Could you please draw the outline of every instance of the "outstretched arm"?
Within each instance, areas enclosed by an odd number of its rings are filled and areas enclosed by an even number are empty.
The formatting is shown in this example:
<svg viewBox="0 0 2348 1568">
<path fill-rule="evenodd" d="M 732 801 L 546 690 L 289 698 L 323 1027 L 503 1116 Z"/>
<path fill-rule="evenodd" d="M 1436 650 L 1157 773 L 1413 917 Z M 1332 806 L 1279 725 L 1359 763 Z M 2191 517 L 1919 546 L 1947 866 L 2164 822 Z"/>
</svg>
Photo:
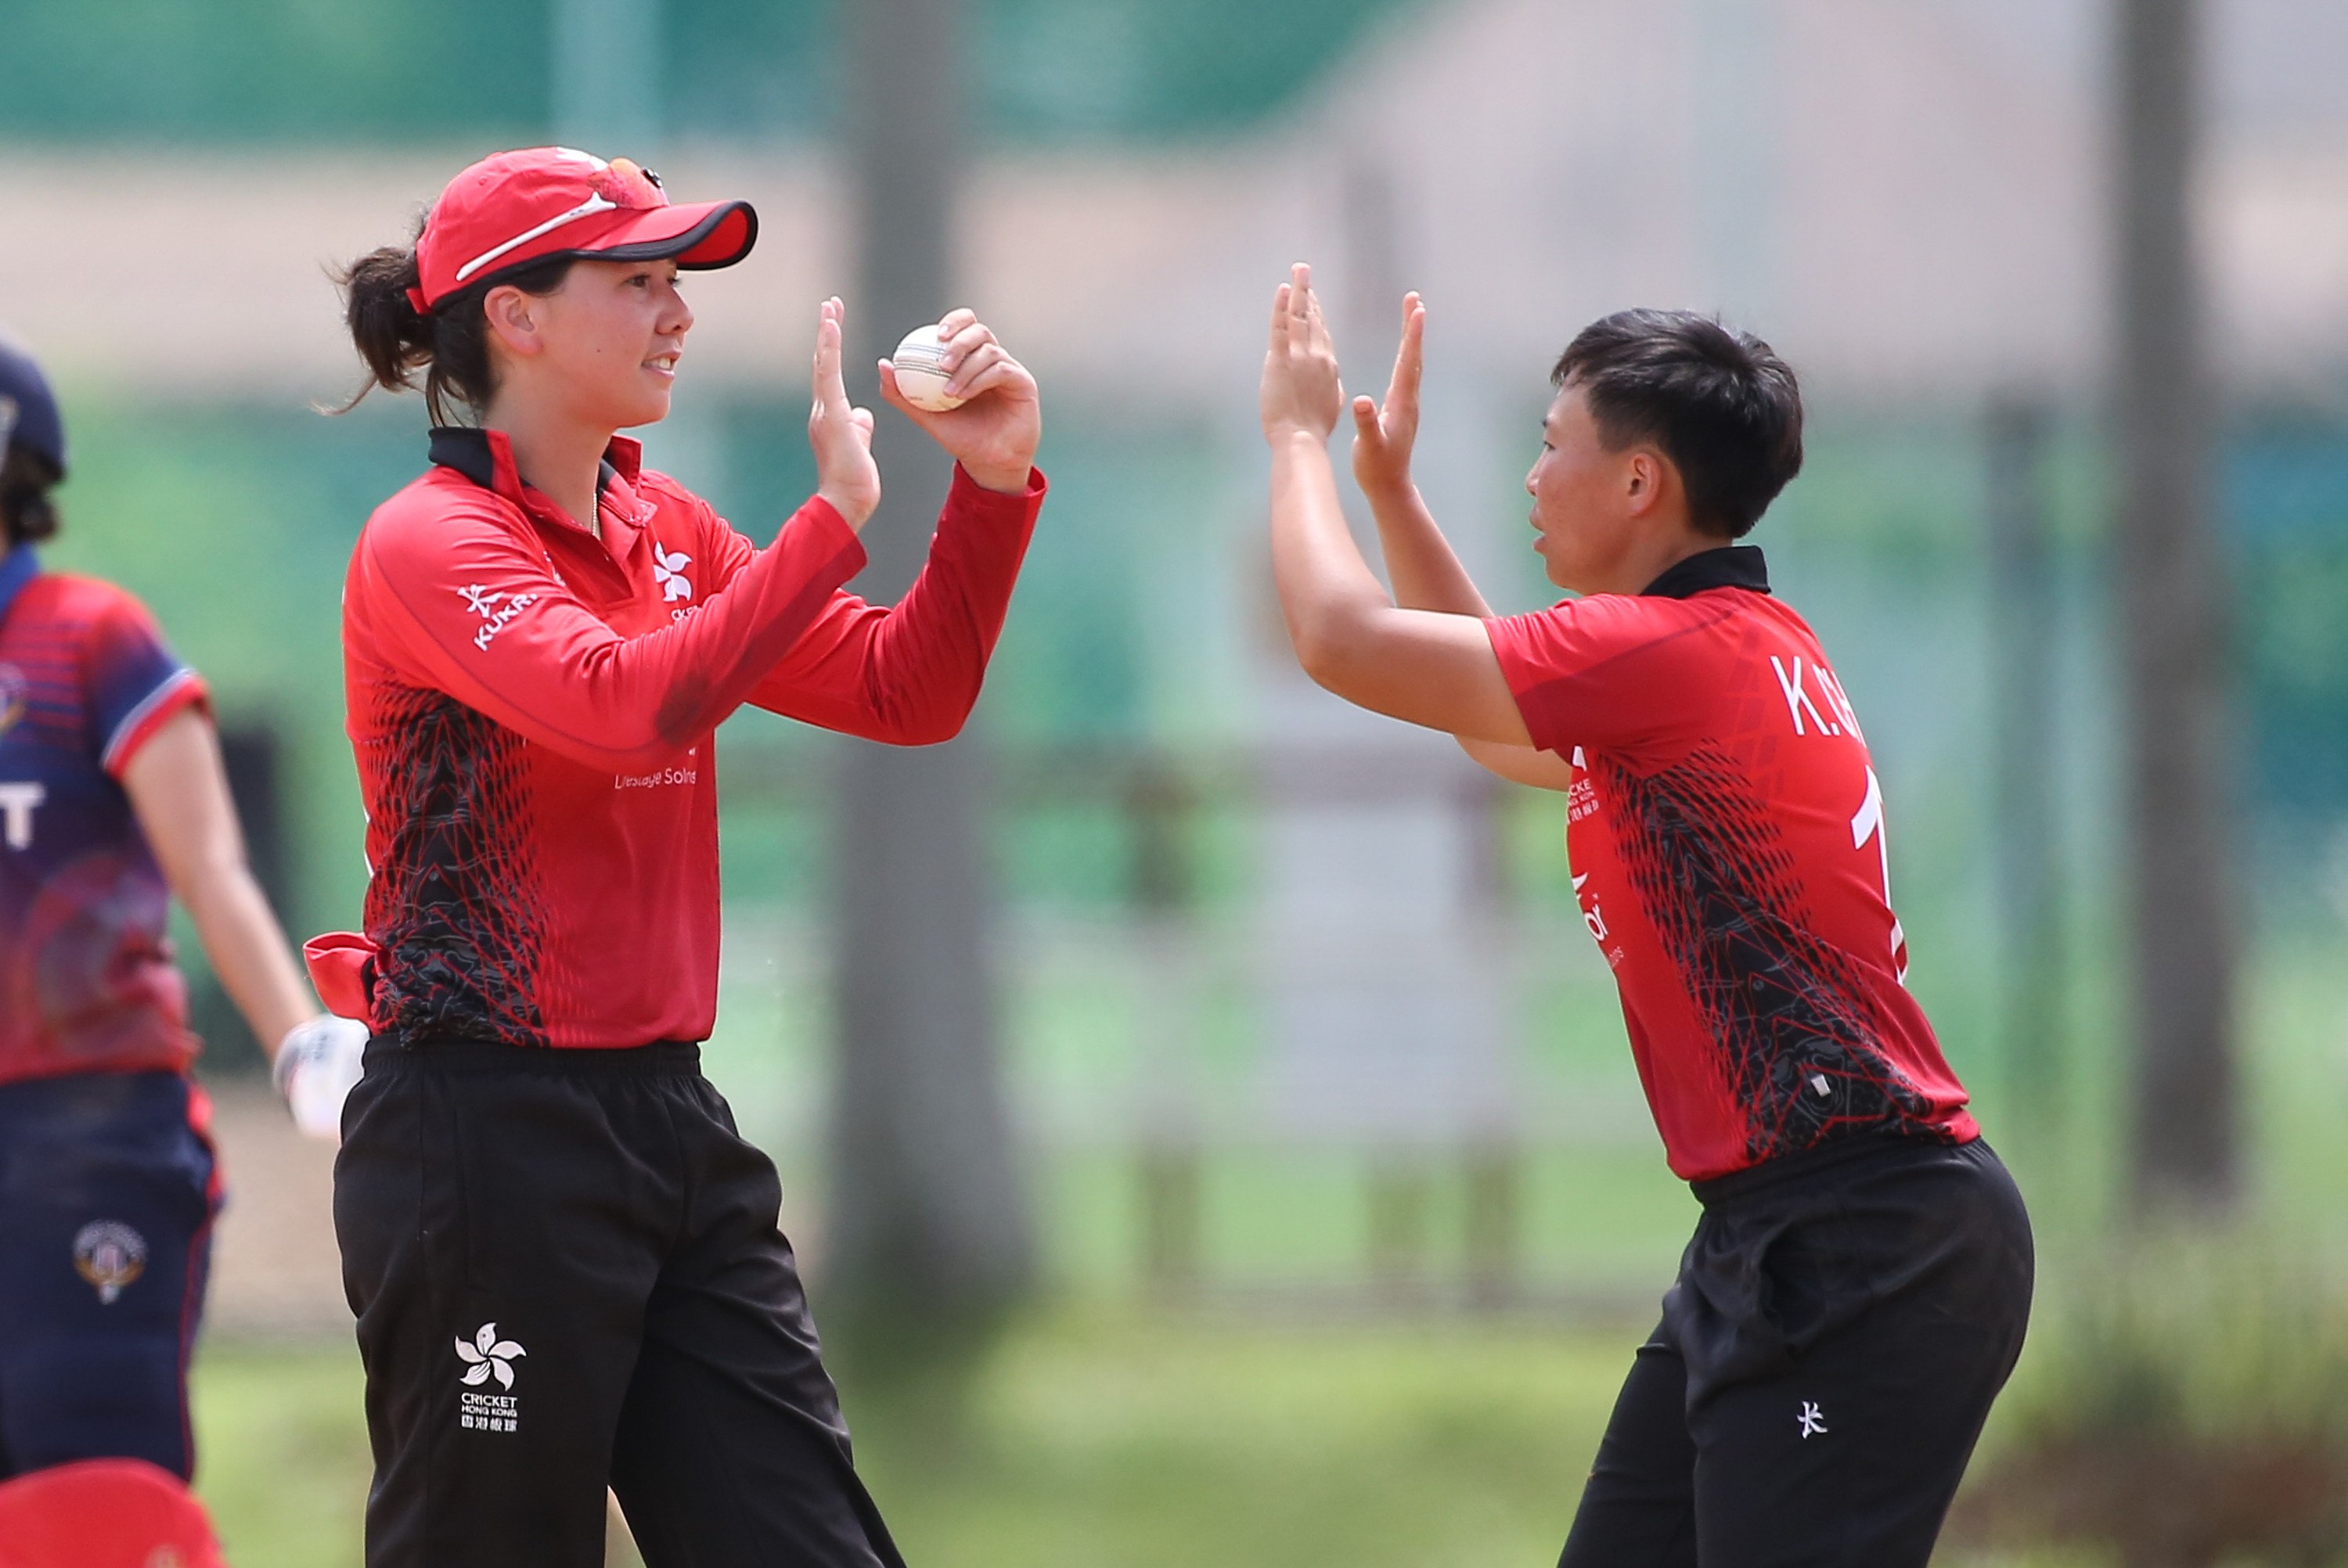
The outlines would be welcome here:
<svg viewBox="0 0 2348 1568">
<path fill-rule="evenodd" d="M 877 606 L 846 591 L 834 594 L 817 620 L 749 694 L 756 706 L 834 731 L 898 745 L 939 743 L 957 734 L 976 702 L 1046 487 L 1039 472 L 1020 494 L 1005 495 L 987 488 L 957 466 L 925 567 L 895 607 Z M 749 545 L 735 535 L 738 548 L 747 559 Z"/>
<path fill-rule="evenodd" d="M 1419 423 L 1426 308 L 1415 291 L 1404 297 L 1402 328 L 1396 358 L 1383 404 L 1365 394 L 1353 397 L 1351 406 L 1356 434 L 1351 460 L 1354 477 L 1372 510 L 1396 604 L 1405 609 L 1427 610 L 1488 619 L 1493 613 L 1438 527 L 1416 484 L 1410 467 Z"/>
<path fill-rule="evenodd" d="M 517 537 L 488 498 L 472 498 L 446 513 L 386 509 L 366 526 L 352 572 L 392 641 L 405 652 L 411 682 L 445 692 L 488 717 L 585 766 L 623 774 L 662 765 L 697 743 L 740 703 L 825 610 L 831 597 L 865 562 L 857 534 L 880 499 L 879 474 L 870 456 L 871 414 L 850 405 L 840 374 L 843 310 L 836 298 L 819 310 L 809 430 L 819 468 L 819 492 L 685 619 L 640 637 L 623 638 L 574 592 L 534 540 Z"/>
<path fill-rule="evenodd" d="M 1364 394 L 1351 400 L 1356 435 L 1353 451 L 1353 471 L 1372 511 L 1395 600 L 1402 608 L 1441 611 L 1488 620 L 1494 613 L 1442 533 L 1412 476 L 1411 461 L 1419 422 L 1426 308 L 1416 292 L 1405 295 L 1401 335 L 1395 362 L 1383 405 Z M 1568 761 L 1529 745 L 1516 745 L 1460 735 L 1457 742 L 1470 759 L 1500 777 L 1535 787 L 1563 791 L 1570 788 L 1573 773 Z"/>
<path fill-rule="evenodd" d="M 1303 668 L 1317 683 L 1361 707 L 1465 738 L 1528 745 L 1530 738 L 1478 615 L 1397 608 L 1356 548 L 1342 514 L 1327 446 L 1343 399 L 1333 344 L 1310 285 L 1309 268 L 1299 262 L 1275 296 L 1259 407 L 1272 456 L 1271 518 L 1274 579 L 1290 636 Z"/>
<path fill-rule="evenodd" d="M 880 364 L 883 394 L 957 459 L 955 472 L 924 569 L 895 607 L 875 606 L 841 592 L 750 693 L 754 704 L 829 729 L 896 744 L 928 744 L 953 738 L 974 706 L 1046 487 L 1033 461 L 1041 435 L 1040 403 L 1035 381 L 971 311 L 960 308 L 941 322 L 949 393 L 963 403 L 943 413 L 920 409 L 903 400 L 888 361 Z"/>
</svg>

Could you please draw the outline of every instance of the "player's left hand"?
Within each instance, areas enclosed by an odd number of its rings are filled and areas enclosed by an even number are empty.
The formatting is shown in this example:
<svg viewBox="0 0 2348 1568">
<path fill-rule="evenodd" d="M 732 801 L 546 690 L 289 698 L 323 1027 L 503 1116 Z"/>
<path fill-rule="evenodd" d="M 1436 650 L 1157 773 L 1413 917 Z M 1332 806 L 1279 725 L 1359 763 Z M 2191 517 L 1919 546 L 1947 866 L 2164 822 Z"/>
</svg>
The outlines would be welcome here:
<svg viewBox="0 0 2348 1568">
<path fill-rule="evenodd" d="M 1041 434 L 1040 395 L 1035 377 L 998 343 L 993 332 L 966 307 L 951 312 L 939 323 L 946 343 L 944 364 L 949 375 L 946 392 L 965 400 L 960 407 L 937 413 L 918 408 L 902 397 L 890 360 L 880 361 L 880 385 L 885 398 L 938 442 L 981 487 L 1004 493 L 1021 494 L 1026 490 Z"/>
<path fill-rule="evenodd" d="M 1423 340 L 1426 312 L 1419 295 L 1414 292 L 1404 296 L 1402 329 L 1395 362 L 1383 404 L 1364 394 L 1353 398 L 1351 407 L 1357 433 L 1351 460 L 1357 485 L 1373 499 L 1406 497 L 1413 488 L 1411 464 L 1419 421 L 1419 401 L 1423 365 Z"/>
<path fill-rule="evenodd" d="M 338 1143 L 343 1103 L 362 1075 L 362 1056 L 370 1030 L 359 1021 L 322 1013 L 290 1030 L 279 1046 L 273 1066 L 273 1082 L 289 1105 L 299 1131 L 308 1136 Z"/>
<path fill-rule="evenodd" d="M 1291 280 L 1276 292 L 1272 315 L 1270 339 L 1260 393 L 1260 417 L 1267 441 L 1277 442 L 1291 434 L 1306 434 L 1325 442 L 1334 429 L 1344 402 L 1334 344 L 1312 287 L 1309 265 L 1299 261 L 1292 266 Z"/>
</svg>

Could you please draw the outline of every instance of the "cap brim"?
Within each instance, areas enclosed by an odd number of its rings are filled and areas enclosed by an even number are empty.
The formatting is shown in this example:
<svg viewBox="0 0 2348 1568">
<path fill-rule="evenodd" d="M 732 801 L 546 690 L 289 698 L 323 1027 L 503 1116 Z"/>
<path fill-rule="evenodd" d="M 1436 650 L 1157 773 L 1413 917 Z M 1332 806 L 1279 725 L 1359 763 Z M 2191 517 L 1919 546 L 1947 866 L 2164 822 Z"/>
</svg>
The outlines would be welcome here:
<svg viewBox="0 0 2348 1568">
<path fill-rule="evenodd" d="M 681 268 L 713 271 L 732 265 L 746 258 L 755 245 L 758 225 L 754 209 L 745 200 L 675 205 L 633 212 L 575 254 L 613 261 L 675 260 Z"/>
<path fill-rule="evenodd" d="M 523 256 L 469 283 L 470 288 L 488 285 L 525 268 L 562 258 L 623 261 L 672 259 L 687 270 L 714 270 L 730 266 L 747 255 L 757 241 L 757 222 L 754 209 L 746 201 L 736 200 L 626 210 L 599 215 L 610 222 L 582 243 Z"/>
</svg>

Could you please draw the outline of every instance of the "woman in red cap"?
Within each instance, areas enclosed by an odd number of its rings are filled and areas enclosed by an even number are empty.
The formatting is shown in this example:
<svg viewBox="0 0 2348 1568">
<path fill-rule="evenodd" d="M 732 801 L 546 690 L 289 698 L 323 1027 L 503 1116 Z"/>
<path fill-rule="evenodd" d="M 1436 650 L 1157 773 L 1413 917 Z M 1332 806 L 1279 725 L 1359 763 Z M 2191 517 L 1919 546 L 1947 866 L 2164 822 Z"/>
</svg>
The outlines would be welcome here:
<svg viewBox="0 0 2348 1568">
<path fill-rule="evenodd" d="M 366 933 L 313 943 L 313 968 L 330 1004 L 372 1030 L 336 1171 L 336 1226 L 365 1366 L 376 1474 L 366 1518 L 370 1565 L 600 1565 L 608 1481 L 650 1564 L 896 1564 L 901 1559 L 861 1483 L 778 1216 L 778 1178 L 697 1069 L 715 1013 L 719 918 L 713 729 L 743 702 L 878 741 L 921 745 L 954 735 L 974 702 L 1043 495 L 1036 384 L 966 310 L 941 323 L 958 409 L 935 415 L 905 405 L 884 362 L 883 392 L 958 460 L 926 569 L 897 606 L 872 607 L 841 590 L 865 560 L 856 535 L 880 497 L 869 411 L 850 406 L 841 379 L 842 305 L 819 309 L 809 425 L 818 491 L 759 548 L 614 433 L 663 418 L 692 321 L 677 274 L 741 261 L 757 235 L 747 203 L 672 206 L 649 171 L 551 148 L 497 155 L 460 173 L 430 211 L 415 246 L 376 251 L 346 270 L 347 320 L 375 385 L 422 387 L 435 418 L 428 470 L 375 512 L 358 540 L 345 588 L 345 694 L 368 820 Z"/>
</svg>

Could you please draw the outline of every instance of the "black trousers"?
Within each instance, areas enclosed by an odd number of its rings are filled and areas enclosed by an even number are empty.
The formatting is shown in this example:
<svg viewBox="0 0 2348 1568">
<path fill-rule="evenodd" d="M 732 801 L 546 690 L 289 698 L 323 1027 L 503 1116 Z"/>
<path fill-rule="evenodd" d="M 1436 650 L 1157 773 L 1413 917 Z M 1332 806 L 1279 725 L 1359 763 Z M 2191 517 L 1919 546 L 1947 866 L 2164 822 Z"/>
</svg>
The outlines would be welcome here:
<svg viewBox="0 0 2348 1568">
<path fill-rule="evenodd" d="M 335 1196 L 336 1231 L 366 1376 L 366 1412 L 376 1468 L 366 1519 L 368 1568 L 601 1568 L 609 1483 L 651 1568 L 764 1568 L 772 1563 L 902 1568 L 883 1522 L 852 1468 L 850 1441 L 778 1215 L 781 1185 L 769 1160 L 742 1139 L 689 1044 L 601 1052 L 377 1042 L 345 1110 Z"/>
<path fill-rule="evenodd" d="M 2018 1191 L 1989 1147 L 1864 1137 L 1697 1186 L 1705 1206 L 1655 1333 L 1639 1351 L 1609 1423 L 1560 1561 L 1560 1568 L 1924 1568 L 1987 1413 L 2021 1352 L 2034 1270 L 2029 1223 Z"/>
</svg>

